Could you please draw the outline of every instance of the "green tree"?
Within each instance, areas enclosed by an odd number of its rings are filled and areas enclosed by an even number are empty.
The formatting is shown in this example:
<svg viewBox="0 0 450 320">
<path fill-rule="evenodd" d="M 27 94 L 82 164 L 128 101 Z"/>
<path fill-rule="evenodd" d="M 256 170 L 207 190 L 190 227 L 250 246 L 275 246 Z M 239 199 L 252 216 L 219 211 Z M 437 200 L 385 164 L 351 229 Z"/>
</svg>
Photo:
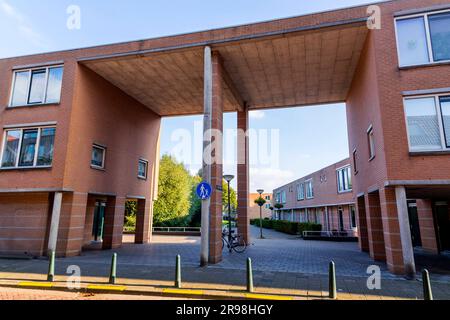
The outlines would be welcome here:
<svg viewBox="0 0 450 320">
<path fill-rule="evenodd" d="M 222 195 L 222 203 L 224 212 L 228 213 L 228 184 L 224 181 L 222 186 L 223 190 Z M 232 212 L 236 211 L 237 207 L 237 195 L 235 190 L 230 186 L 230 196 L 231 210 Z"/>
<path fill-rule="evenodd" d="M 201 200 L 197 195 L 196 191 L 198 184 L 200 184 L 202 180 L 202 178 L 198 175 L 197 175 L 191 178 L 191 187 L 190 204 L 190 208 L 189 212 L 190 220 L 189 225 L 193 227 L 200 227 L 201 225 Z"/>
<path fill-rule="evenodd" d="M 182 163 L 177 162 L 172 156 L 164 155 L 160 162 L 160 168 L 158 188 L 158 199 L 154 205 L 154 226 L 183 226 L 187 224 L 189 218 L 189 214 L 191 195 L 191 187 L 192 183 L 190 174 L 189 173 Z"/>
</svg>

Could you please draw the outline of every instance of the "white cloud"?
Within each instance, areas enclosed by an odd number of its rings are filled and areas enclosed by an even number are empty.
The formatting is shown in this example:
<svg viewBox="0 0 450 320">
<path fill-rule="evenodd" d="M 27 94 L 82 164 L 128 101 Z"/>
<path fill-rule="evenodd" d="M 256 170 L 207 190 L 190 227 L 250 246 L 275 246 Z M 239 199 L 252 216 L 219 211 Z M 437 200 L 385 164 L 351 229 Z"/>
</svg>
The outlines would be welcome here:
<svg viewBox="0 0 450 320">
<path fill-rule="evenodd" d="M 260 110 L 256 110 L 254 111 L 250 111 L 249 114 L 250 118 L 255 119 L 261 119 L 265 117 L 265 112 Z"/>
<path fill-rule="evenodd" d="M 45 42 L 41 34 L 40 34 L 34 30 L 28 21 L 30 20 L 18 11 L 14 7 L 4 0 L 0 0 L 0 12 L 2 12 L 8 17 L 15 22 L 18 32 L 29 41 L 35 45 L 41 47 L 46 47 Z"/>
<path fill-rule="evenodd" d="M 261 188 L 270 193 L 276 188 L 288 183 L 295 179 L 295 174 L 291 171 L 278 169 L 268 168 L 250 168 L 250 192 L 252 193 Z"/>
</svg>

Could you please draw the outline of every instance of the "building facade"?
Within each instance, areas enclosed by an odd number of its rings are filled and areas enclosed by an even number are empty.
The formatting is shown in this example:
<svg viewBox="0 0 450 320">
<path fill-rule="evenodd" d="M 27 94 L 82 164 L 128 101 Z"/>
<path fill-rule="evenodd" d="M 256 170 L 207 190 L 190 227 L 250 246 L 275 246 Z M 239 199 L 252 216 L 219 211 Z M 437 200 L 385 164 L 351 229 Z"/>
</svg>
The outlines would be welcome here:
<svg viewBox="0 0 450 320">
<path fill-rule="evenodd" d="M 295 222 L 309 222 L 321 224 L 323 231 L 345 231 L 351 236 L 357 235 L 357 221 L 355 204 L 353 200 L 352 175 L 350 159 L 346 159 L 273 190 L 275 202 L 284 206 L 280 209 L 275 211 L 274 218 L 278 220 L 285 220 Z"/>
<path fill-rule="evenodd" d="M 223 132 L 223 112 L 237 112 L 238 144 L 237 156 L 238 230 L 248 241 L 249 161 L 248 111 L 342 102 L 346 102 L 349 143 L 352 166 L 352 187 L 357 213 L 357 223 L 361 249 L 377 260 L 385 261 L 392 273 L 411 274 L 415 271 L 413 246 L 418 244 L 435 255 L 450 249 L 450 126 L 449 122 L 450 72 L 450 6 L 447 0 L 397 0 L 377 3 L 373 6 L 361 6 L 228 28 L 73 50 L 4 59 L 0 59 L 0 125 L 2 129 L 0 180 L 0 252 L 7 254 L 43 255 L 48 250 L 56 250 L 59 256 L 78 255 L 84 244 L 101 235 L 104 249 L 120 246 L 125 200 L 134 198 L 139 201 L 137 243 L 150 241 L 152 204 L 156 197 L 160 119 L 166 116 L 204 114 L 204 149 L 208 159 L 222 154 L 222 135 L 212 136 L 211 132 Z M 207 222 L 202 233 L 202 260 L 217 264 L 222 258 L 221 230 L 222 216 L 221 188 L 223 172 L 221 161 L 205 161 L 203 172 L 214 191 L 201 210 Z M 319 193 L 320 178 L 312 187 Z M 295 198 L 297 191 L 285 194 Z"/>
<path fill-rule="evenodd" d="M 256 193 L 250 193 L 249 196 L 249 206 L 248 211 L 249 219 L 259 219 L 260 217 L 260 210 L 259 206 L 255 203 L 255 200 L 259 198 L 260 194 Z M 265 193 L 261 194 L 262 197 L 266 202 L 261 208 L 262 216 L 263 219 L 272 217 L 272 194 L 268 193 Z"/>
</svg>

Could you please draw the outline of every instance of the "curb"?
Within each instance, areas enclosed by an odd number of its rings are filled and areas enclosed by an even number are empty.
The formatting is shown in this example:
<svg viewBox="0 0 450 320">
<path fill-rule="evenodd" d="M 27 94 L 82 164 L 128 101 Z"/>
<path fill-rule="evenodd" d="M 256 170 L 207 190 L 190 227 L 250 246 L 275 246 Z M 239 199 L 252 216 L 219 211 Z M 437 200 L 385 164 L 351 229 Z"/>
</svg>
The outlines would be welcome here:
<svg viewBox="0 0 450 320">
<path fill-rule="evenodd" d="M 236 292 L 193 289 L 161 288 L 157 288 L 148 286 L 140 290 L 123 285 L 95 284 L 81 284 L 80 288 L 72 289 L 57 283 L 38 281 L 17 281 L 9 283 L 1 283 L 0 287 L 18 288 L 25 289 L 35 289 L 76 293 L 85 293 L 121 294 L 147 296 L 174 297 L 184 298 L 220 300 L 293 300 L 297 300 L 295 296 L 279 295 L 262 293 L 256 293 Z"/>
</svg>

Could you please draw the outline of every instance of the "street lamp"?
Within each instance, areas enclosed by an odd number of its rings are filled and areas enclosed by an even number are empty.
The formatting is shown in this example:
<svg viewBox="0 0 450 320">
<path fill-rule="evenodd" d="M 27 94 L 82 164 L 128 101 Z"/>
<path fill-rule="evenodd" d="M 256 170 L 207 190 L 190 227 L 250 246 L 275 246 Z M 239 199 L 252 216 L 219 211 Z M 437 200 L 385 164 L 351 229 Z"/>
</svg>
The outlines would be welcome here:
<svg viewBox="0 0 450 320">
<path fill-rule="evenodd" d="M 234 176 L 232 175 L 224 175 L 223 178 L 227 181 L 228 187 L 228 236 L 229 250 L 231 254 L 232 248 L 232 237 L 231 230 L 232 232 L 231 217 L 231 208 L 230 183 L 234 178 Z"/>
<path fill-rule="evenodd" d="M 260 239 L 263 239 L 263 233 L 262 228 L 263 230 L 262 223 L 262 204 L 263 206 L 262 202 L 259 203 L 260 211 Z M 264 191 L 263 189 L 258 189 L 257 192 L 259 193 L 259 197 L 262 201 L 262 195 Z"/>
</svg>

